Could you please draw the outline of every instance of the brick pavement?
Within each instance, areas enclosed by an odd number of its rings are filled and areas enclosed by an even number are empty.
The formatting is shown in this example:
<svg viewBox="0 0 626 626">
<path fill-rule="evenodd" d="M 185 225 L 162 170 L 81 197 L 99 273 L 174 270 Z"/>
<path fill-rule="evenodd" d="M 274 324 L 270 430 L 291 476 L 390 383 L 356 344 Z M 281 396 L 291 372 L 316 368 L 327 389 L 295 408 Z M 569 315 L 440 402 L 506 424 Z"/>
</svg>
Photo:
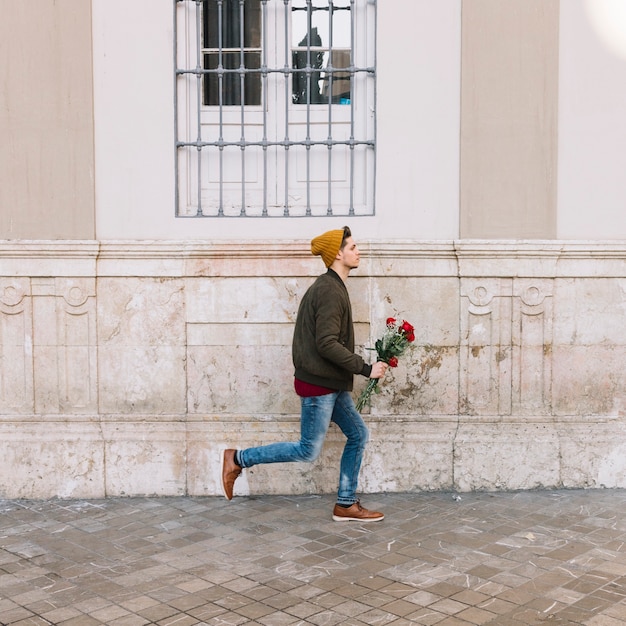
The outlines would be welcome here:
<svg viewBox="0 0 626 626">
<path fill-rule="evenodd" d="M 331 520 L 332 496 L 236 497 L 231 503 L 221 498 L 120 498 L 101 500 L 0 501 L 0 624 L 4 625 L 123 626 L 251 625 L 276 626 L 304 624 L 325 625 L 495 625 L 500 626 L 568 624 L 611 626 L 626 623 L 626 490 L 562 490 L 504 493 L 429 493 L 368 495 L 362 504 L 385 511 L 386 519 L 379 523 L 338 523 Z"/>
</svg>

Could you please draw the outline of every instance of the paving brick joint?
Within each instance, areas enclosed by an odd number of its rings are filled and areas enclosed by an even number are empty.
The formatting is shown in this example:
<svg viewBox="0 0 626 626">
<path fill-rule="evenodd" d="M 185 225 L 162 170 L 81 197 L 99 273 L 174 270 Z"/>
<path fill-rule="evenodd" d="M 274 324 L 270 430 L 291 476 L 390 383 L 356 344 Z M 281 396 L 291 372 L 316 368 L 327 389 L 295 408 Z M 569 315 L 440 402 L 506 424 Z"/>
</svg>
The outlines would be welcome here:
<svg viewBox="0 0 626 626">
<path fill-rule="evenodd" d="M 263 626 L 318 625 L 494 625 L 501 626 L 569 624 L 608 626 L 626 624 L 626 491 L 601 489 L 481 493 L 416 493 L 372 494 L 363 498 L 364 506 L 385 512 L 385 520 L 378 523 L 332 522 L 332 496 L 283 496 L 237 497 L 231 502 L 216 497 L 118 498 L 99 500 L 0 500 L 0 625 L 88 626 L 98 624 L 128 626 L 259 625 Z"/>
</svg>

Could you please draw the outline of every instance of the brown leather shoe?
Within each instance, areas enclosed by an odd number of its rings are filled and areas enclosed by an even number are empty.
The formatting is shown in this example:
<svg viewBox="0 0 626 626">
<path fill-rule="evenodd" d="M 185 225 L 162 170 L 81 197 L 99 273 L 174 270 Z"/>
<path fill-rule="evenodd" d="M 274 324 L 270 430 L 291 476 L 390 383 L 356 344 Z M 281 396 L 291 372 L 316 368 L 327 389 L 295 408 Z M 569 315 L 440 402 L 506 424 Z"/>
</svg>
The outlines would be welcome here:
<svg viewBox="0 0 626 626">
<path fill-rule="evenodd" d="M 221 465 L 222 487 L 224 495 L 227 500 L 232 500 L 235 480 L 238 478 L 242 471 L 242 469 L 234 460 L 236 451 L 232 449 L 221 450 Z"/>
<path fill-rule="evenodd" d="M 384 514 L 380 512 L 368 510 L 361 506 L 359 500 L 348 508 L 342 507 L 336 504 L 333 511 L 333 521 L 354 521 L 367 522 L 380 521 L 384 518 Z"/>
</svg>

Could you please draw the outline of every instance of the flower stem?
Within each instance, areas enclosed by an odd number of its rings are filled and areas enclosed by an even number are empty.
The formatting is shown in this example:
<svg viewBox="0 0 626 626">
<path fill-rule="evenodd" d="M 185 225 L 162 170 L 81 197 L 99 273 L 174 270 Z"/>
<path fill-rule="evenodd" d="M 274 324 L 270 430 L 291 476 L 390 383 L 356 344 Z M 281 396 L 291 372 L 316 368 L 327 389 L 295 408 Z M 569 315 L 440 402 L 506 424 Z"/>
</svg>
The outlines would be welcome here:
<svg viewBox="0 0 626 626">
<path fill-rule="evenodd" d="M 371 396 L 375 390 L 378 384 L 379 380 L 378 378 L 370 378 L 366 387 L 362 392 L 355 405 L 356 409 L 360 412 L 363 408 L 365 404 L 369 402 Z"/>
</svg>

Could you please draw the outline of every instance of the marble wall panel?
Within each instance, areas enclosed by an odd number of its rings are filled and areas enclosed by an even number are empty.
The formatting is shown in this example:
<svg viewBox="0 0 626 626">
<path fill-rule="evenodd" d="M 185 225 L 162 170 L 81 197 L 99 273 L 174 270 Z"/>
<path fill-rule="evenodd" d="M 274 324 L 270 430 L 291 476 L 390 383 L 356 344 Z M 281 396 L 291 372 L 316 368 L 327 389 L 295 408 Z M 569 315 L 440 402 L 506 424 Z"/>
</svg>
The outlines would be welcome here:
<svg viewBox="0 0 626 626">
<path fill-rule="evenodd" d="M 291 357 L 292 324 L 231 323 L 227 324 L 188 324 L 187 386 L 189 414 L 250 413 L 291 413 L 300 409 L 293 388 L 293 368 Z"/>
<path fill-rule="evenodd" d="M 369 305 L 366 315 L 371 321 L 374 342 L 382 333 L 388 316 L 407 320 L 415 327 L 416 345 L 447 346 L 456 347 L 458 343 L 459 329 L 459 284 L 457 278 L 409 277 L 377 277 L 371 279 L 371 292 L 368 296 Z"/>
<path fill-rule="evenodd" d="M 188 414 L 221 414 L 246 413 L 254 415 L 263 414 L 281 414 L 299 412 L 299 401 L 293 389 L 293 368 L 291 358 L 291 346 L 252 346 L 240 345 L 195 347 L 190 346 L 187 359 L 188 377 Z"/>
<path fill-rule="evenodd" d="M 554 343 L 549 361 L 553 370 L 553 412 L 557 415 L 613 415 L 618 412 L 626 399 L 626 382 L 623 377 L 626 336 L 626 283 L 624 278 L 567 278 L 558 280 L 555 288 Z"/>
<path fill-rule="evenodd" d="M 103 423 L 102 428 L 105 445 L 105 455 L 106 463 L 104 468 L 106 496 L 147 495 L 182 495 L 186 493 L 186 435 L 184 422 L 171 421 L 155 422 L 120 421 Z"/>
<path fill-rule="evenodd" d="M 552 364 L 551 353 L 553 345 L 553 295 L 554 281 L 550 279 L 526 279 L 515 278 L 513 282 L 513 294 L 511 328 L 511 388 L 512 413 L 518 415 L 550 415 L 552 411 Z M 503 352 L 502 359 L 506 356 Z"/>
<path fill-rule="evenodd" d="M 159 346 L 140 347 L 126 346 L 102 346 L 98 353 L 100 411 L 104 414 L 120 413 L 152 415 L 171 414 L 184 414 L 186 409 L 185 366 L 185 349 L 181 347 Z"/>
<path fill-rule="evenodd" d="M 553 373 L 553 385 L 552 396 L 553 414 L 559 416 L 612 416 L 620 414 L 626 404 L 626 378 L 624 374 L 624 364 L 626 360 L 626 346 L 605 345 L 587 346 L 575 345 L 571 346 L 555 346 L 551 357 Z"/>
<path fill-rule="evenodd" d="M 33 353 L 35 377 L 35 405 L 37 413 L 55 413 L 60 411 L 59 392 L 59 373 L 57 356 L 59 345 L 57 317 L 57 303 L 54 277 L 45 278 L 33 277 L 31 281 L 33 298 Z"/>
<path fill-rule="evenodd" d="M 5 279 L 1 312 L 3 355 L 7 365 L 1 369 L 5 398 L 16 407 L 21 404 L 27 412 L 33 411 L 39 414 L 51 414 L 63 412 L 92 413 L 97 410 L 95 279 L 83 277 L 32 277 L 29 282 L 25 279 Z M 20 380 L 11 380 L 18 375 Z"/>
<path fill-rule="evenodd" d="M 97 411 L 97 329 L 95 287 L 95 279 L 83 277 L 75 278 L 32 278 L 33 307 L 35 392 L 36 411 L 43 414 L 66 413 L 93 413 Z"/>
<path fill-rule="evenodd" d="M 371 317 L 370 305 L 371 303 L 371 281 L 369 277 L 358 274 L 354 274 L 350 278 L 346 286 L 351 300 L 353 320 L 356 324 L 361 324 L 369 326 L 374 321 Z M 298 296 L 298 304 L 304 294 L 303 290 Z"/>
<path fill-rule="evenodd" d="M 360 489 L 364 492 L 392 492 L 451 489 L 453 482 L 452 444 L 456 423 L 450 420 L 440 420 L 433 422 L 422 420 L 418 421 L 387 418 L 368 422 L 370 430 L 370 440 L 367 447 L 360 478 Z"/>
<path fill-rule="evenodd" d="M 626 334 L 623 330 L 626 326 L 626 278 L 567 278 L 558 280 L 555 289 L 555 318 L 554 339 L 555 345 L 586 345 L 591 346 L 622 345 L 626 344 Z"/>
<path fill-rule="evenodd" d="M 619 417 L 598 423 L 589 421 L 586 423 L 573 419 L 576 423 L 565 423 L 559 426 L 560 440 L 560 461 L 563 486 L 567 488 L 622 488 L 626 483 L 626 423 L 623 412 Z"/>
<path fill-rule="evenodd" d="M 53 496 L 63 498 L 100 498 L 105 496 L 104 477 L 105 458 L 100 428 L 97 422 L 82 422 L 73 420 L 51 423 L 47 420 L 27 422 L 5 421 L 0 422 L 0 455 L 2 471 L 0 471 L 0 494 L 6 498 L 49 498 Z"/>
<path fill-rule="evenodd" d="M 29 414 L 34 412 L 33 330 L 33 319 L 30 280 L 25 277 L 20 278 L 0 278 L 0 414 Z"/>
<path fill-rule="evenodd" d="M 376 416 L 391 415 L 414 416 L 456 414 L 459 406 L 458 379 L 458 349 L 443 346 L 415 346 L 402 357 L 397 368 L 388 369 L 386 375 L 378 384 L 378 392 L 372 396 L 369 406 L 362 411 Z M 358 377 L 355 382 L 354 397 L 357 398 L 367 383 L 366 379 Z"/>
<path fill-rule="evenodd" d="M 401 320 L 405 319 L 415 326 L 416 340 L 401 358 L 397 368 L 390 370 L 379 385 L 379 393 L 374 396 L 371 403 L 372 414 L 391 412 L 395 414 L 422 415 L 426 413 L 446 414 L 458 412 L 458 281 L 439 278 L 415 277 L 393 277 L 385 279 L 377 277 L 370 279 L 370 305 L 367 314 L 371 320 L 369 341 L 364 347 L 364 355 L 374 346 L 376 341 L 384 332 L 386 318 L 391 317 Z M 354 385 L 357 396 L 367 382 L 357 378 Z M 370 362 L 376 357 L 374 352 L 369 357 Z"/>
<path fill-rule="evenodd" d="M 360 354 L 367 363 L 371 363 L 373 359 L 373 355 L 370 349 L 371 345 L 370 340 L 370 324 L 368 323 L 354 322 L 355 342 L 355 353 Z M 355 382 L 359 380 L 360 377 L 356 377 Z M 293 335 L 293 326 L 292 328 L 292 337 Z M 291 347 L 291 338 L 289 344 Z"/>
<path fill-rule="evenodd" d="M 461 351 L 461 412 L 477 415 L 551 414 L 552 366 L 550 356 L 553 343 L 553 280 L 534 278 L 466 278 L 461 280 L 461 331 L 459 340 Z"/>
<path fill-rule="evenodd" d="M 178 279 L 164 278 L 98 278 L 97 284 L 99 341 L 105 344 L 125 346 L 152 345 L 165 345 L 176 346 L 182 344 L 185 338 L 184 311 L 184 282 Z"/>
<path fill-rule="evenodd" d="M 298 306 L 302 296 L 312 281 L 308 279 L 273 277 L 253 278 L 249 277 L 217 278 L 187 279 L 185 283 L 185 294 L 186 320 L 190 323 L 274 323 L 295 322 Z"/>
<path fill-rule="evenodd" d="M 558 433 L 552 423 L 514 423 L 462 422 L 459 426 L 454 438 L 453 460 L 454 464 L 454 487 L 460 491 L 485 490 L 508 490 L 546 488 L 553 488 L 561 485 L 561 475 Z"/>
<path fill-rule="evenodd" d="M 185 371 L 186 343 L 184 300 L 184 282 L 177 279 L 130 278 L 125 279 L 100 278 L 98 282 L 98 355 L 100 411 L 104 413 L 141 413 L 145 414 L 184 413 L 186 409 L 186 375 Z"/>
<path fill-rule="evenodd" d="M 460 412 L 469 415 L 509 415 L 511 411 L 511 370 L 510 359 L 506 357 L 511 353 L 512 340 L 511 333 L 513 283 L 511 279 L 499 278 L 468 278 L 461 281 L 460 290 L 461 299 L 460 330 Z"/>
</svg>

